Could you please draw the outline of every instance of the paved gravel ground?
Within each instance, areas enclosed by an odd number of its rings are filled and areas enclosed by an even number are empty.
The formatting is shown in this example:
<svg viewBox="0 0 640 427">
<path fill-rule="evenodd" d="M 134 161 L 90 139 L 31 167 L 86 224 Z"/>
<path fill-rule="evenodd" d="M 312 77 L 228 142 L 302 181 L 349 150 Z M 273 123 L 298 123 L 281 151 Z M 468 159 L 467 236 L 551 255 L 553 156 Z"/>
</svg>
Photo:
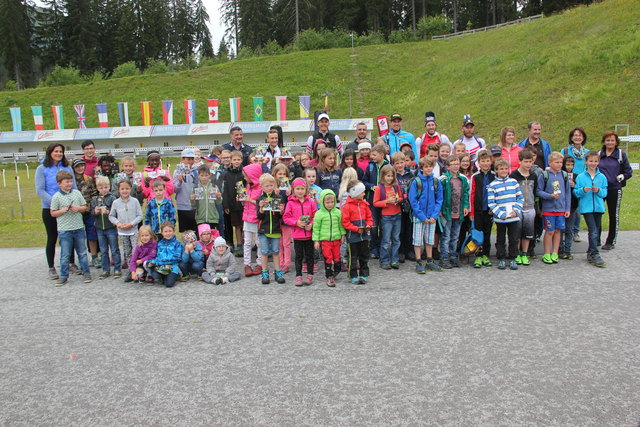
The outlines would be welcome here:
<svg viewBox="0 0 640 427">
<path fill-rule="evenodd" d="M 391 273 L 373 267 L 370 285 L 353 287 L 342 277 L 335 289 L 327 288 L 318 278 L 313 286 L 295 289 L 291 272 L 286 285 L 261 286 L 257 277 L 218 287 L 191 280 L 172 289 L 125 283 L 111 279 L 85 284 L 76 276 L 62 289 L 45 279 L 46 265 L 42 249 L 0 250 L 0 358 L 0 425 L 245 425 L 589 425 L 636 426 L 640 421 L 640 269 L 636 251 L 640 232 L 624 232 L 615 250 L 603 255 L 609 267 L 601 270 L 587 264 L 583 253 L 573 261 L 547 267 L 538 260 L 516 272 L 485 268 L 479 271 L 469 267 L 418 276 L 409 262 Z"/>
</svg>

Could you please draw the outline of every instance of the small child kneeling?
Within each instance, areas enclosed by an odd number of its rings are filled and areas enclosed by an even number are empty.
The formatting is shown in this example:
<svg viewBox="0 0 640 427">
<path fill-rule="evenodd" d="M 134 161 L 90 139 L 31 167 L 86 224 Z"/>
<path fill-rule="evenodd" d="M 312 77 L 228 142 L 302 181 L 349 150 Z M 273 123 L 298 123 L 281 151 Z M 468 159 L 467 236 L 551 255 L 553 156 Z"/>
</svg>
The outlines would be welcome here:
<svg viewBox="0 0 640 427">
<path fill-rule="evenodd" d="M 209 255 L 206 265 L 206 269 L 202 274 L 203 281 L 217 285 L 225 284 L 239 280 L 241 276 L 239 271 L 237 271 L 235 257 L 227 245 L 225 239 L 221 237 L 217 237 L 214 242 L 214 249 L 216 250 Z"/>
</svg>

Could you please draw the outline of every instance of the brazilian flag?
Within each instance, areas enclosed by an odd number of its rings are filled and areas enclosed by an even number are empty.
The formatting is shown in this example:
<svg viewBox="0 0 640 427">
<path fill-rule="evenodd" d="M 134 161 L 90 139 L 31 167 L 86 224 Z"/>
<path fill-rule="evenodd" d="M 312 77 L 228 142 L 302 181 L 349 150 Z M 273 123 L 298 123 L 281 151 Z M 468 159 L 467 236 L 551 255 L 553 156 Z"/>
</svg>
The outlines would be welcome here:
<svg viewBox="0 0 640 427">
<path fill-rule="evenodd" d="M 263 121 L 263 97 L 253 97 L 254 119 L 254 121 Z"/>
</svg>

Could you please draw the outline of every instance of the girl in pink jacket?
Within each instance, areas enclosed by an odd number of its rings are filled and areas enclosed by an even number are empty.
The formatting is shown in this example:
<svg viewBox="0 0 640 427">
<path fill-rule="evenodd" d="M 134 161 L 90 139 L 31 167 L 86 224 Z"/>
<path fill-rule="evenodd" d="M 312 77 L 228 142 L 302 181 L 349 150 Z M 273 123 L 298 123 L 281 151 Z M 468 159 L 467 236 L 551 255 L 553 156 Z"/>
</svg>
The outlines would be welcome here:
<svg viewBox="0 0 640 427">
<path fill-rule="evenodd" d="M 242 217 L 243 221 L 244 247 L 244 254 L 245 276 L 260 275 L 262 270 L 260 264 L 257 260 L 261 259 L 261 254 L 259 246 L 258 246 L 256 265 L 252 268 L 251 266 L 252 262 L 251 255 L 254 242 L 258 244 L 258 223 L 256 203 L 256 199 L 262 194 L 262 190 L 259 184 L 260 177 L 262 174 L 262 165 L 258 163 L 254 163 L 243 167 L 243 172 L 246 182 L 246 199 L 242 201 L 244 208 Z"/>
</svg>

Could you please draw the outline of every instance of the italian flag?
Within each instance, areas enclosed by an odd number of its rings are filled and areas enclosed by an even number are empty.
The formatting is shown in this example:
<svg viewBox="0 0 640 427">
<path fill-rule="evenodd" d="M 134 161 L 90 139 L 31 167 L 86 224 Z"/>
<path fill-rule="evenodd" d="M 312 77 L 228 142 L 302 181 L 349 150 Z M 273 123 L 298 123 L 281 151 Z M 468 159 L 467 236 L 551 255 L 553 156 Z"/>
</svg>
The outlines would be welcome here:
<svg viewBox="0 0 640 427">
<path fill-rule="evenodd" d="M 35 130 L 44 130 L 43 119 L 42 107 L 40 106 L 33 106 L 31 107 L 33 114 L 34 120 Z"/>
<path fill-rule="evenodd" d="M 241 106 L 240 102 L 241 98 L 229 98 L 230 106 L 230 121 L 233 122 L 237 122 L 241 121 Z"/>
<path fill-rule="evenodd" d="M 54 121 L 54 129 L 58 130 L 63 129 L 64 129 L 64 120 L 62 106 L 60 105 L 56 105 L 58 106 L 52 106 L 53 117 Z"/>
<path fill-rule="evenodd" d="M 284 121 L 288 119 L 286 119 L 287 111 L 287 97 L 285 96 L 276 96 L 276 106 L 277 120 L 280 121 Z"/>
</svg>

